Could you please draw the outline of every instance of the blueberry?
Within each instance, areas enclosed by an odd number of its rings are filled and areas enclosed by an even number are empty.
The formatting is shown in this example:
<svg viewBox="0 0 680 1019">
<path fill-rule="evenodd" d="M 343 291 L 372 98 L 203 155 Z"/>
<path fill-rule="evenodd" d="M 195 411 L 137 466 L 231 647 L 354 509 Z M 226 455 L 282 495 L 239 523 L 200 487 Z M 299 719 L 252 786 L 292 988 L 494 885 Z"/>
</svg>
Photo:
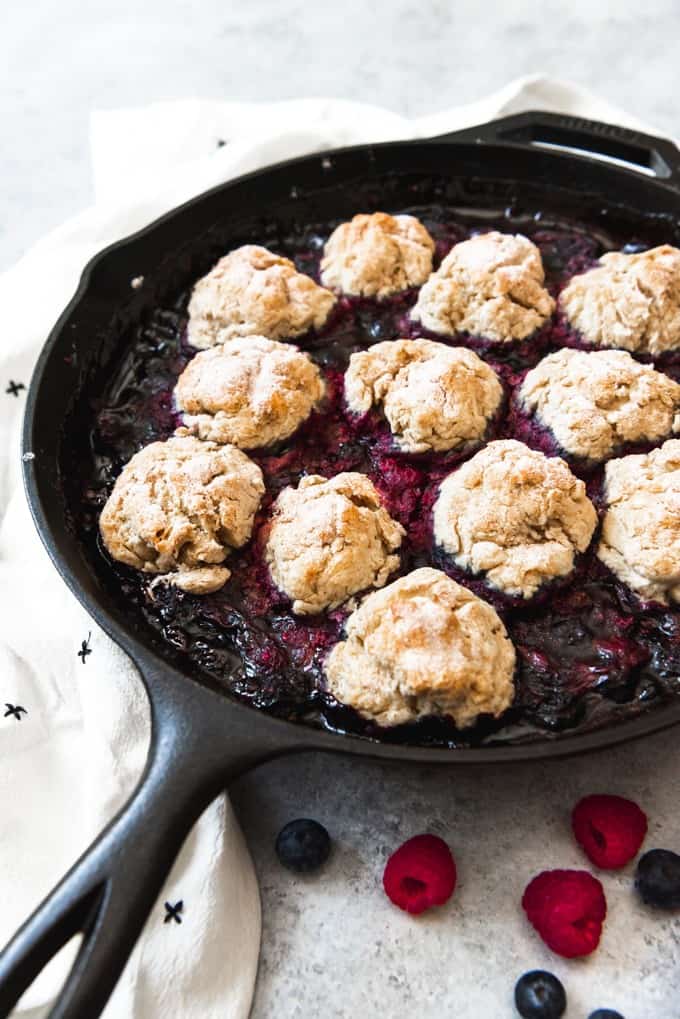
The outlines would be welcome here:
<svg viewBox="0 0 680 1019">
<path fill-rule="evenodd" d="M 515 988 L 515 1004 L 520 1015 L 526 1019 L 560 1019 L 566 1009 L 566 994 L 562 983 L 551 973 L 544 971 L 536 970 L 524 974 L 517 982 Z"/>
<path fill-rule="evenodd" d="M 649 905 L 665 909 L 680 909 L 680 855 L 668 850 L 654 849 L 645 853 L 638 862 L 635 879 L 635 886 L 643 901 Z"/>
<path fill-rule="evenodd" d="M 598 1009 L 590 1014 L 589 1019 L 624 1019 L 624 1017 L 617 1011 L 607 1008 L 602 1009 Z"/>
<path fill-rule="evenodd" d="M 328 858 L 330 851 L 330 838 L 326 829 L 316 821 L 308 819 L 297 819 L 284 826 L 276 839 L 276 852 L 281 863 L 290 870 L 300 873 L 306 873 L 318 869 Z"/>
</svg>

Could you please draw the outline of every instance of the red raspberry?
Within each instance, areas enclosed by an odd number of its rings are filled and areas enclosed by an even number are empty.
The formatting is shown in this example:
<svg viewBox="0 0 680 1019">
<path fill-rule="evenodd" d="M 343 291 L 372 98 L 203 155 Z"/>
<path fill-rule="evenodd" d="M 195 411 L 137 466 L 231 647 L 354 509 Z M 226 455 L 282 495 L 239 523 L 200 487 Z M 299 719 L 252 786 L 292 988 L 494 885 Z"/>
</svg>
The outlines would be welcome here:
<svg viewBox="0 0 680 1019">
<path fill-rule="evenodd" d="M 418 914 L 431 907 L 444 904 L 452 895 L 456 885 L 457 875 L 455 862 L 448 846 L 441 838 L 430 834 L 421 834 L 407 841 L 391 855 L 387 862 L 383 876 L 383 884 L 386 894 L 395 905 L 412 914 Z"/>
<path fill-rule="evenodd" d="M 528 918 L 546 944 L 557 954 L 569 958 L 590 954 L 598 945 L 607 908 L 602 884 L 586 871 L 564 870 L 543 871 L 529 883 L 521 900 Z"/>
<path fill-rule="evenodd" d="M 647 832 L 647 818 L 640 808 L 630 800 L 612 795 L 591 795 L 581 799 L 572 812 L 572 828 L 576 839 L 590 860 L 601 869 L 617 869 L 623 867 L 638 853 Z"/>
</svg>

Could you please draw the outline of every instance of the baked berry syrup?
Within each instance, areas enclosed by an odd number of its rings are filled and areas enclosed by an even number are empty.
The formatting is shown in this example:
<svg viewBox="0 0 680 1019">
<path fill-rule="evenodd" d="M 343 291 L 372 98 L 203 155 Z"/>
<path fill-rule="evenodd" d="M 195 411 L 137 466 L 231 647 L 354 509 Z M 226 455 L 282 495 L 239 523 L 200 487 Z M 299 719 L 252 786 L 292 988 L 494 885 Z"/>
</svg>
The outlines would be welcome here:
<svg viewBox="0 0 680 1019">
<path fill-rule="evenodd" d="M 483 577 L 468 577 L 432 546 L 431 511 L 441 479 L 480 447 L 450 454 L 408 455 L 396 451 L 384 419 L 376 410 L 357 420 L 347 413 L 343 401 L 343 374 L 351 354 L 380 341 L 427 334 L 408 321 L 408 313 L 417 295 L 412 290 L 387 301 L 341 298 L 325 330 L 297 341 L 321 366 L 329 388 L 326 402 L 291 439 L 275 448 L 249 453 L 264 472 L 267 488 L 250 545 L 228 557 L 232 577 L 220 592 L 199 598 L 159 584 L 150 595 L 149 578 L 109 560 L 97 540 L 97 519 L 117 475 L 130 457 L 146 443 L 169 437 L 178 423 L 171 396 L 177 377 L 195 352 L 186 344 L 186 292 L 172 306 L 160 307 L 142 324 L 90 410 L 94 421 L 87 462 L 81 462 L 82 504 L 76 527 L 89 540 L 93 555 L 104 559 L 107 581 L 131 613 L 139 613 L 196 676 L 265 711 L 385 741 L 444 746 L 513 743 L 595 728 L 637 715 L 652 704 L 680 695 L 680 612 L 658 605 L 643 605 L 602 566 L 593 553 L 598 534 L 569 579 L 546 586 L 531 602 L 509 599 L 488 588 Z M 517 650 L 516 699 L 501 720 L 482 719 L 471 729 L 459 732 L 448 719 L 431 719 L 383 731 L 323 693 L 323 661 L 331 646 L 341 637 L 346 610 L 310 617 L 293 616 L 289 600 L 273 587 L 263 560 L 262 528 L 277 492 L 308 474 L 331 476 L 342 471 L 364 471 L 381 491 L 386 508 L 406 529 L 400 573 L 431 563 L 496 605 Z M 583 345 L 558 317 L 533 337 L 523 342 L 494 346 L 472 337 L 436 338 L 444 342 L 470 345 L 498 371 L 507 392 L 503 407 L 486 438 L 516 438 L 552 456 L 560 451 L 551 435 L 523 415 L 512 395 L 524 376 L 544 355 L 565 345 Z M 520 227 L 541 249 L 548 286 L 554 297 L 571 276 L 590 267 L 607 244 L 574 222 L 547 227 L 539 218 Z M 454 215 L 440 206 L 404 209 L 420 218 L 437 242 L 435 266 L 456 242 L 484 228 L 513 229 L 513 223 Z M 276 250 L 294 259 L 299 269 L 317 278 L 322 245 L 336 223 L 306 227 L 280 240 Z M 601 512 L 601 469 L 569 459 L 572 469 L 586 479 L 589 494 Z M 656 365 L 678 376 L 677 365 Z"/>
</svg>

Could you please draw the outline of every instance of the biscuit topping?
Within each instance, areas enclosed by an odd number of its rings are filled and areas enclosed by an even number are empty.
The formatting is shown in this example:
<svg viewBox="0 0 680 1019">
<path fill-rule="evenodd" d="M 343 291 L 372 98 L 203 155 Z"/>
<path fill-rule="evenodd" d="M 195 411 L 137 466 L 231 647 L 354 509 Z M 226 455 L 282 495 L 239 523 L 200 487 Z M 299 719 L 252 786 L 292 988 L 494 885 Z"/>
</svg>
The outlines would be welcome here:
<svg viewBox="0 0 680 1019">
<path fill-rule="evenodd" d="M 680 348 L 680 249 L 668 245 L 663 245 L 634 255 L 615 251 L 602 256 L 597 267 L 572 278 L 560 295 L 560 305 L 571 325 L 580 332 L 588 343 L 602 347 L 616 347 L 631 351 L 656 355 Z"/>
<path fill-rule="evenodd" d="M 244 449 L 263 447 L 287 438 L 306 420 L 326 390 L 319 370 L 310 357 L 294 346 L 253 336 L 236 340 L 198 353 L 187 366 L 179 378 L 175 390 L 175 400 L 187 430 L 203 439 L 232 444 Z"/>
<path fill-rule="evenodd" d="M 293 338 L 324 325 L 336 301 L 334 295 L 297 270 L 293 262 L 256 245 L 244 245 L 221 258 L 211 271 L 195 285 L 189 304 L 188 340 L 193 346 L 202 349 L 224 343 L 237 337 L 258 335 L 273 339 Z"/>
<path fill-rule="evenodd" d="M 467 333 L 496 342 L 507 342 L 524 339 L 541 327 L 554 310 L 554 301 L 544 286 L 544 272 L 539 249 L 525 237 L 493 231 L 475 236 L 454 246 L 422 288 L 411 317 L 433 332 L 445 334 Z"/>
<path fill-rule="evenodd" d="M 610 461 L 605 468 L 605 493 L 607 509 L 602 526 L 601 540 L 597 552 L 598 556 L 620 579 L 644 599 L 665 603 L 680 602 L 680 439 L 672 439 L 646 455 L 632 455 Z"/>
<path fill-rule="evenodd" d="M 484 573 L 489 584 L 510 595 L 532 596 L 545 581 L 567 575 L 573 568 L 575 554 L 586 550 L 598 520 L 595 508 L 587 497 L 584 483 L 575 477 L 562 459 L 547 457 L 514 440 L 499 440 L 489 444 L 444 480 L 434 510 L 434 534 L 436 543 L 451 555 L 460 567 L 472 573 Z"/>
<path fill-rule="evenodd" d="M 297 488 L 285 488 L 275 502 L 265 553 L 274 583 L 293 600 L 293 612 L 300 614 L 310 614 L 338 606 L 353 595 L 367 588 L 382 586 L 399 564 L 398 550 L 405 530 L 382 507 L 380 496 L 370 480 L 364 474 L 347 472 L 328 479 L 314 475 L 303 478 Z"/>
<path fill-rule="evenodd" d="M 232 548 L 239 548 L 249 540 L 264 488 L 261 470 L 244 453 L 232 446 L 220 446 L 188 436 L 151 443 L 133 456 L 118 478 L 100 517 L 100 531 L 107 549 L 113 558 L 143 572 L 164 575 L 166 580 L 191 593 L 202 594 L 220 589 L 229 577 L 229 570 L 222 565 Z"/>
<path fill-rule="evenodd" d="M 336 699 L 386 727 L 401 724 L 429 715 L 451 715 L 459 729 L 473 724 L 480 714 L 500 715 L 513 702 L 515 651 L 502 622 L 493 607 L 439 571 L 425 566 L 369 595 L 346 622 L 346 639 L 332 648 L 325 665 L 328 688 Z"/>
<path fill-rule="evenodd" d="M 381 405 L 398 447 L 408 452 L 445 451 L 483 438 L 490 420 L 500 405 L 503 389 L 494 371 L 473 352 L 465 348 L 455 348 L 426 339 L 400 340 L 377 343 L 367 350 L 352 355 L 345 377 L 345 395 L 348 406 L 354 413 L 363 414 L 374 405 Z"/>
<path fill-rule="evenodd" d="M 585 352 L 565 348 L 546 357 L 528 373 L 519 391 L 519 401 L 527 412 L 536 414 L 539 421 L 551 431 L 562 448 L 572 455 L 592 460 L 605 460 L 620 445 L 631 442 L 659 440 L 680 430 L 680 385 L 664 374 L 636 361 L 625 351 L 603 351 Z"/>
<path fill-rule="evenodd" d="M 415 217 L 408 215 L 393 216 L 380 212 L 369 214 L 358 214 L 350 221 L 342 224 L 335 229 L 326 243 L 321 268 L 321 278 L 324 285 L 350 295 L 382 298 L 425 282 L 432 268 L 432 258 L 435 246 L 427 230 Z"/>
</svg>

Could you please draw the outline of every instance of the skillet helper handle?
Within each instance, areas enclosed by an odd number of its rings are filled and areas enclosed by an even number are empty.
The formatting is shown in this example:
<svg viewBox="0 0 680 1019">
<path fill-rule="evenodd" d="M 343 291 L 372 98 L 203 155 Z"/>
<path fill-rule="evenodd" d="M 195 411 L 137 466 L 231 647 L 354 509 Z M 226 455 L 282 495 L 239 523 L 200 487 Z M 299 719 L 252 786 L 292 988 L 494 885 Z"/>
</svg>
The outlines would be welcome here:
<svg viewBox="0 0 680 1019">
<path fill-rule="evenodd" d="M 603 158 L 626 163 L 680 188 L 680 149 L 670 140 L 623 127 L 603 123 L 569 115 L 544 111 L 528 111 L 523 113 L 497 119 L 481 125 L 429 139 L 431 141 L 467 141 L 547 146 L 556 150 L 565 149 L 587 157 Z"/>
<path fill-rule="evenodd" d="M 217 723 L 222 716 L 210 701 L 208 691 L 198 689 L 198 710 L 178 710 L 193 685 L 185 679 L 186 690 L 175 691 L 175 696 L 153 696 L 152 745 L 145 773 L 134 793 L 119 814 L 18 931 L 0 955 L 0 1017 L 6 1017 L 44 966 L 75 934 L 82 933 L 83 940 L 71 970 L 49 1015 L 50 1019 L 97 1019 L 113 990 L 189 830 L 211 800 L 225 788 L 229 779 L 275 753 L 259 750 L 238 731 L 232 735 L 227 725 Z"/>
</svg>

